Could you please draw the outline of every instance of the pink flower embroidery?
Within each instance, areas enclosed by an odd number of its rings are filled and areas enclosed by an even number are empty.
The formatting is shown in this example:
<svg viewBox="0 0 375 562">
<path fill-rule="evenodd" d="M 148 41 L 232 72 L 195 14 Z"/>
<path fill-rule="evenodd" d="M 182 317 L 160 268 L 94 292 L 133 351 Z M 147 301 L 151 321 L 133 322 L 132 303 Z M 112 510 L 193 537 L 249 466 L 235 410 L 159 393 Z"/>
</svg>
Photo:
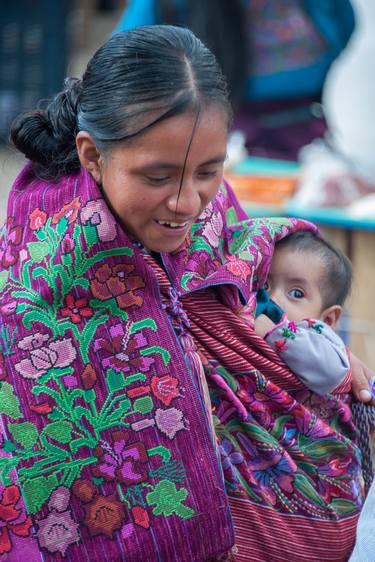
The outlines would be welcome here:
<svg viewBox="0 0 375 562">
<path fill-rule="evenodd" d="M 74 239 L 68 234 L 66 234 L 62 242 L 62 253 L 65 254 L 70 254 L 74 251 L 75 245 Z"/>
<path fill-rule="evenodd" d="M 17 247 L 21 243 L 23 230 L 21 226 L 13 226 L 14 217 L 9 217 L 6 224 L 6 231 L 4 236 L 0 238 L 0 263 L 3 268 L 7 269 L 18 261 L 19 255 L 19 251 Z"/>
<path fill-rule="evenodd" d="M 14 313 L 15 313 L 17 306 L 17 301 L 15 300 L 11 300 L 1 306 L 0 309 L 3 314 L 7 316 L 11 315 Z"/>
<path fill-rule="evenodd" d="M 72 515 L 68 508 L 70 497 L 70 492 L 68 488 L 61 486 L 52 493 L 48 506 L 50 511 L 47 517 L 38 521 L 39 528 L 36 534 L 40 547 L 44 548 L 51 553 L 59 552 L 63 556 L 65 556 L 66 550 L 71 544 L 78 543 L 80 539 L 78 532 L 78 524 L 73 520 Z"/>
<path fill-rule="evenodd" d="M 37 207 L 29 216 L 29 222 L 31 230 L 39 230 L 46 222 L 47 218 L 47 214 L 43 211 L 38 208 Z"/>
<path fill-rule="evenodd" d="M 71 338 L 66 338 L 54 341 L 49 341 L 49 336 L 45 334 L 37 333 L 34 335 L 25 337 L 19 342 L 18 347 L 25 350 L 29 351 L 29 357 L 15 364 L 15 368 L 19 374 L 25 378 L 32 379 L 36 379 L 45 374 L 52 368 L 60 368 L 70 366 L 76 358 L 76 351 L 72 343 Z"/>
<path fill-rule="evenodd" d="M 220 238 L 223 228 L 223 221 L 222 217 L 220 213 L 214 213 L 211 217 L 210 221 L 205 225 L 202 231 L 202 234 L 214 248 L 218 247 Z"/>
<path fill-rule="evenodd" d="M 170 408 L 165 410 L 161 409 L 156 410 L 155 418 L 156 424 L 159 430 L 166 435 L 169 439 L 173 439 L 178 431 L 185 429 L 183 414 L 181 411 L 175 408 Z"/>
<path fill-rule="evenodd" d="M 82 208 L 80 216 L 81 220 L 84 224 L 90 223 L 91 225 L 96 227 L 99 239 L 103 242 L 113 241 L 117 235 L 117 231 L 116 222 L 103 199 L 90 201 Z"/>
<path fill-rule="evenodd" d="M 199 217 L 198 220 L 204 220 L 208 219 L 212 216 L 214 207 L 212 202 L 211 201 L 203 211 Z"/>
</svg>

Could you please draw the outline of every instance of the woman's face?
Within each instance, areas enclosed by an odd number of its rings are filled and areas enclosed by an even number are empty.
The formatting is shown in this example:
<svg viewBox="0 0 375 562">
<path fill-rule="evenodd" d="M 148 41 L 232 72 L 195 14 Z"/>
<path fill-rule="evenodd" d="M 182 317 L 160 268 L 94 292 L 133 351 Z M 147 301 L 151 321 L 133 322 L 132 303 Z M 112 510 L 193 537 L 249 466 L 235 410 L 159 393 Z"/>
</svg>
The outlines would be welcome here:
<svg viewBox="0 0 375 562">
<path fill-rule="evenodd" d="M 201 111 L 193 136 L 193 130 L 197 112 L 184 114 L 167 119 L 152 127 L 131 141 L 117 147 L 99 157 L 100 182 L 110 205 L 127 231 L 150 250 L 157 252 L 173 252 L 182 244 L 192 224 L 216 194 L 222 178 L 227 143 L 228 123 L 226 112 L 220 106 L 212 105 Z M 185 166 L 181 191 L 179 192 L 184 166 Z"/>
</svg>

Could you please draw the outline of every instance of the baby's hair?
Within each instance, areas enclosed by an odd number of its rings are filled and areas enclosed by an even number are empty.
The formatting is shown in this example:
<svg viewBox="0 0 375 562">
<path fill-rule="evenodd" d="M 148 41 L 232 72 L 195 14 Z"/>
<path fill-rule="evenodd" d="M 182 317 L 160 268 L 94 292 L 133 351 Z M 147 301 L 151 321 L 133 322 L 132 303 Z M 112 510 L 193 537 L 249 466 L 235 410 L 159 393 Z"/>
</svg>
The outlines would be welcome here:
<svg viewBox="0 0 375 562">
<path fill-rule="evenodd" d="M 312 252 L 320 257 L 325 268 L 325 274 L 321 282 L 320 287 L 322 299 L 322 310 L 333 305 L 343 306 L 351 290 L 352 278 L 352 267 L 350 261 L 343 252 L 326 240 L 321 238 L 313 232 L 308 230 L 300 230 L 289 235 L 279 241 L 276 245 L 276 249 L 287 248 L 303 252 Z"/>
</svg>

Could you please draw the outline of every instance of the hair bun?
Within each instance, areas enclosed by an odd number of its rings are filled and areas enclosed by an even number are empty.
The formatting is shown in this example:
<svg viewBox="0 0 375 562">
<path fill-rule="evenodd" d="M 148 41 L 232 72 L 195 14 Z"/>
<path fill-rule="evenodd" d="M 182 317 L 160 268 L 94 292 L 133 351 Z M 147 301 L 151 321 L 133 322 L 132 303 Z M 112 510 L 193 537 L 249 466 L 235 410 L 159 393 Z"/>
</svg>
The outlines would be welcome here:
<svg viewBox="0 0 375 562">
<path fill-rule="evenodd" d="M 64 90 L 59 93 L 50 101 L 45 109 L 39 109 L 22 114 L 13 121 L 11 128 L 11 138 L 15 146 L 29 159 L 35 164 L 34 168 L 39 177 L 46 179 L 57 178 L 63 174 L 77 171 L 80 165 L 75 145 L 75 138 L 77 130 L 77 114 L 79 107 L 79 100 L 81 92 L 81 81 L 76 78 L 67 78 L 64 83 Z"/>
<path fill-rule="evenodd" d="M 53 150 L 53 136 L 46 110 L 35 110 L 30 112 L 19 115 L 12 123 L 10 135 L 13 143 L 26 157 L 32 161 L 39 163 L 44 163 L 48 160 L 48 156 Z"/>
</svg>

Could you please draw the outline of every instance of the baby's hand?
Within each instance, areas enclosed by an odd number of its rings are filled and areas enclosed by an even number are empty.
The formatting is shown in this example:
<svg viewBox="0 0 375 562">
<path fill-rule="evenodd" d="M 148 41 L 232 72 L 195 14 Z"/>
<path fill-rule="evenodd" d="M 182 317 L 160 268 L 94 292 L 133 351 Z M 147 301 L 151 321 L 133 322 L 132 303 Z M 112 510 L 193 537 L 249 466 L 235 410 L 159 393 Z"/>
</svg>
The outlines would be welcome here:
<svg viewBox="0 0 375 562">
<path fill-rule="evenodd" d="M 255 323 L 254 328 L 256 333 L 263 337 L 271 330 L 273 329 L 275 325 L 265 314 L 261 314 L 255 319 Z"/>
</svg>

